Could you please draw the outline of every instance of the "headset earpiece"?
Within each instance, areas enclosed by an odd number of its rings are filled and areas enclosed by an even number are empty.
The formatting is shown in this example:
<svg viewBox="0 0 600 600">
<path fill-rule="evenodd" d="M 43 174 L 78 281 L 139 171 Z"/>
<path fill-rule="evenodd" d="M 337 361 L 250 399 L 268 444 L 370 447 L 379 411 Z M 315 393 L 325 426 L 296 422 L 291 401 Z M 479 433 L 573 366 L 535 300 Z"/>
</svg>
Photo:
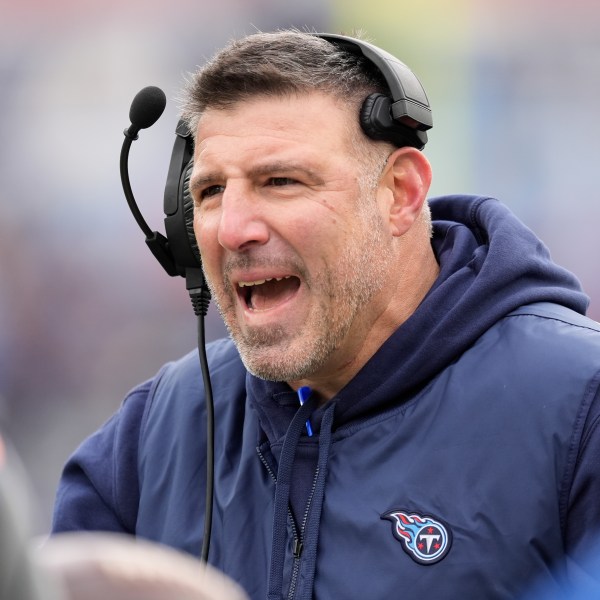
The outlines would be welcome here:
<svg viewBox="0 0 600 600">
<path fill-rule="evenodd" d="M 359 114 L 360 124 L 365 134 L 373 140 L 381 140 L 390 142 L 399 147 L 410 146 L 422 149 L 428 140 L 426 133 L 392 118 L 391 113 L 391 101 L 390 97 L 380 93 L 372 93 L 364 101 Z"/>
<path fill-rule="evenodd" d="M 189 188 L 190 179 L 193 168 L 193 160 L 190 160 L 183 173 L 183 177 L 181 187 L 181 200 L 183 207 L 183 211 L 189 246 L 198 263 L 201 264 L 201 258 L 195 235 L 193 223 L 194 221 L 194 201 Z"/>
<path fill-rule="evenodd" d="M 201 262 L 200 255 L 193 231 L 193 201 L 189 189 L 189 182 L 192 169 L 194 148 L 193 137 L 184 122 L 180 121 L 176 130 L 176 138 L 171 157 L 164 197 L 165 227 L 170 249 L 178 269 L 179 274 L 185 276 L 187 268 L 196 269 L 201 268 Z"/>
<path fill-rule="evenodd" d="M 363 103 L 359 116 L 361 126 L 366 135 L 375 140 L 387 141 L 399 147 L 410 146 L 422 149 L 428 140 L 425 131 L 431 128 L 433 124 L 430 105 L 426 94 L 419 80 L 407 66 L 389 53 L 367 42 L 345 36 L 329 34 L 315 34 L 330 43 L 341 46 L 353 53 L 364 57 L 382 74 L 390 95 L 374 94 L 367 97 Z"/>
</svg>

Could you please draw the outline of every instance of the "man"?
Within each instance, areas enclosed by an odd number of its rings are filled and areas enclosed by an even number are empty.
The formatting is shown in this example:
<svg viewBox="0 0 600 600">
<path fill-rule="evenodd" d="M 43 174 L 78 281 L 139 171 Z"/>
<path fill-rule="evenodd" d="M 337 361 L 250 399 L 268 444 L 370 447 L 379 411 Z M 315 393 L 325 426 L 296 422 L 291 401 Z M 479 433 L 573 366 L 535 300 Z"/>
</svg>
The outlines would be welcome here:
<svg viewBox="0 0 600 600">
<path fill-rule="evenodd" d="M 208 283 L 233 338 L 210 344 L 208 351 L 215 398 L 216 452 L 215 510 L 209 562 L 240 582 L 251 598 L 386 598 L 402 596 L 455 598 L 515 598 L 542 579 L 558 590 L 582 569 L 596 569 L 600 561 L 585 555 L 600 526 L 598 459 L 600 455 L 600 327 L 583 316 L 588 302 L 574 276 L 552 263 L 543 244 L 495 199 L 452 196 L 426 202 L 431 176 L 430 164 L 418 148 L 370 139 L 362 132 L 358 116 L 365 98 L 387 90 L 372 65 L 344 47 L 314 35 L 284 32 L 254 35 L 229 45 L 194 76 L 183 113 L 196 139 L 190 186 L 195 205 L 194 229 Z M 127 532 L 198 554 L 201 543 L 204 505 L 204 398 L 196 355 L 189 354 L 134 390 L 114 417 L 78 449 L 65 468 L 56 503 L 54 530 L 93 529 Z M 298 391 L 303 397 L 309 388 L 311 397 L 299 408 Z"/>
</svg>

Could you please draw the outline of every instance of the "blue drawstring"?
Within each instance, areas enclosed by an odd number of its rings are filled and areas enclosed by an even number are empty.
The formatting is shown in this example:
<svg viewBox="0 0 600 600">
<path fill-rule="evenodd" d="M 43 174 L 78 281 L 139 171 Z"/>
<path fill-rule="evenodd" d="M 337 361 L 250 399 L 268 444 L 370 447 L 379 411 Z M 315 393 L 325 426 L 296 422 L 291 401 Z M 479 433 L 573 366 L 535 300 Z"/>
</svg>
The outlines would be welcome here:
<svg viewBox="0 0 600 600">
<path fill-rule="evenodd" d="M 297 391 L 298 396 L 301 407 L 306 401 L 311 393 L 311 388 L 307 386 L 301 386 Z M 308 436 L 311 437 L 313 433 L 310 421 L 310 419 L 306 421 L 306 427 Z"/>
</svg>

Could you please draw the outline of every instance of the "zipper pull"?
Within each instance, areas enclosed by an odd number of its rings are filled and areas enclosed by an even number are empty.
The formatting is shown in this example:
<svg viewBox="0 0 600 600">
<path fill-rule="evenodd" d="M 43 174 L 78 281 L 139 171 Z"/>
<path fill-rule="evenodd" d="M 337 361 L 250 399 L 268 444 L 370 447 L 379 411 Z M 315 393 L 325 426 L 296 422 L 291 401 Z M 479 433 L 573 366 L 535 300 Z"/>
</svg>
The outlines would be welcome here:
<svg viewBox="0 0 600 600">
<path fill-rule="evenodd" d="M 294 557 L 298 559 L 301 556 L 303 548 L 303 544 L 301 540 L 297 538 L 296 538 L 293 543 L 293 553 Z"/>
</svg>

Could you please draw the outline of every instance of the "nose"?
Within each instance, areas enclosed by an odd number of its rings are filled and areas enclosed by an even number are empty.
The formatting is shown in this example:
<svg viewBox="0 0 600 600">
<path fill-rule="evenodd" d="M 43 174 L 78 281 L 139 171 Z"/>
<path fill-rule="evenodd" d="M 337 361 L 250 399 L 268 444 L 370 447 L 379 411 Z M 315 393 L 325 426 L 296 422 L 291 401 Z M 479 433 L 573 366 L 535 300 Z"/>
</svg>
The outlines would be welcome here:
<svg viewBox="0 0 600 600">
<path fill-rule="evenodd" d="M 249 187 L 240 183 L 229 181 L 223 193 L 217 236 L 219 244 L 224 248 L 235 252 L 246 250 L 252 246 L 265 244 L 269 238 L 269 232 L 258 196 Z"/>
</svg>

